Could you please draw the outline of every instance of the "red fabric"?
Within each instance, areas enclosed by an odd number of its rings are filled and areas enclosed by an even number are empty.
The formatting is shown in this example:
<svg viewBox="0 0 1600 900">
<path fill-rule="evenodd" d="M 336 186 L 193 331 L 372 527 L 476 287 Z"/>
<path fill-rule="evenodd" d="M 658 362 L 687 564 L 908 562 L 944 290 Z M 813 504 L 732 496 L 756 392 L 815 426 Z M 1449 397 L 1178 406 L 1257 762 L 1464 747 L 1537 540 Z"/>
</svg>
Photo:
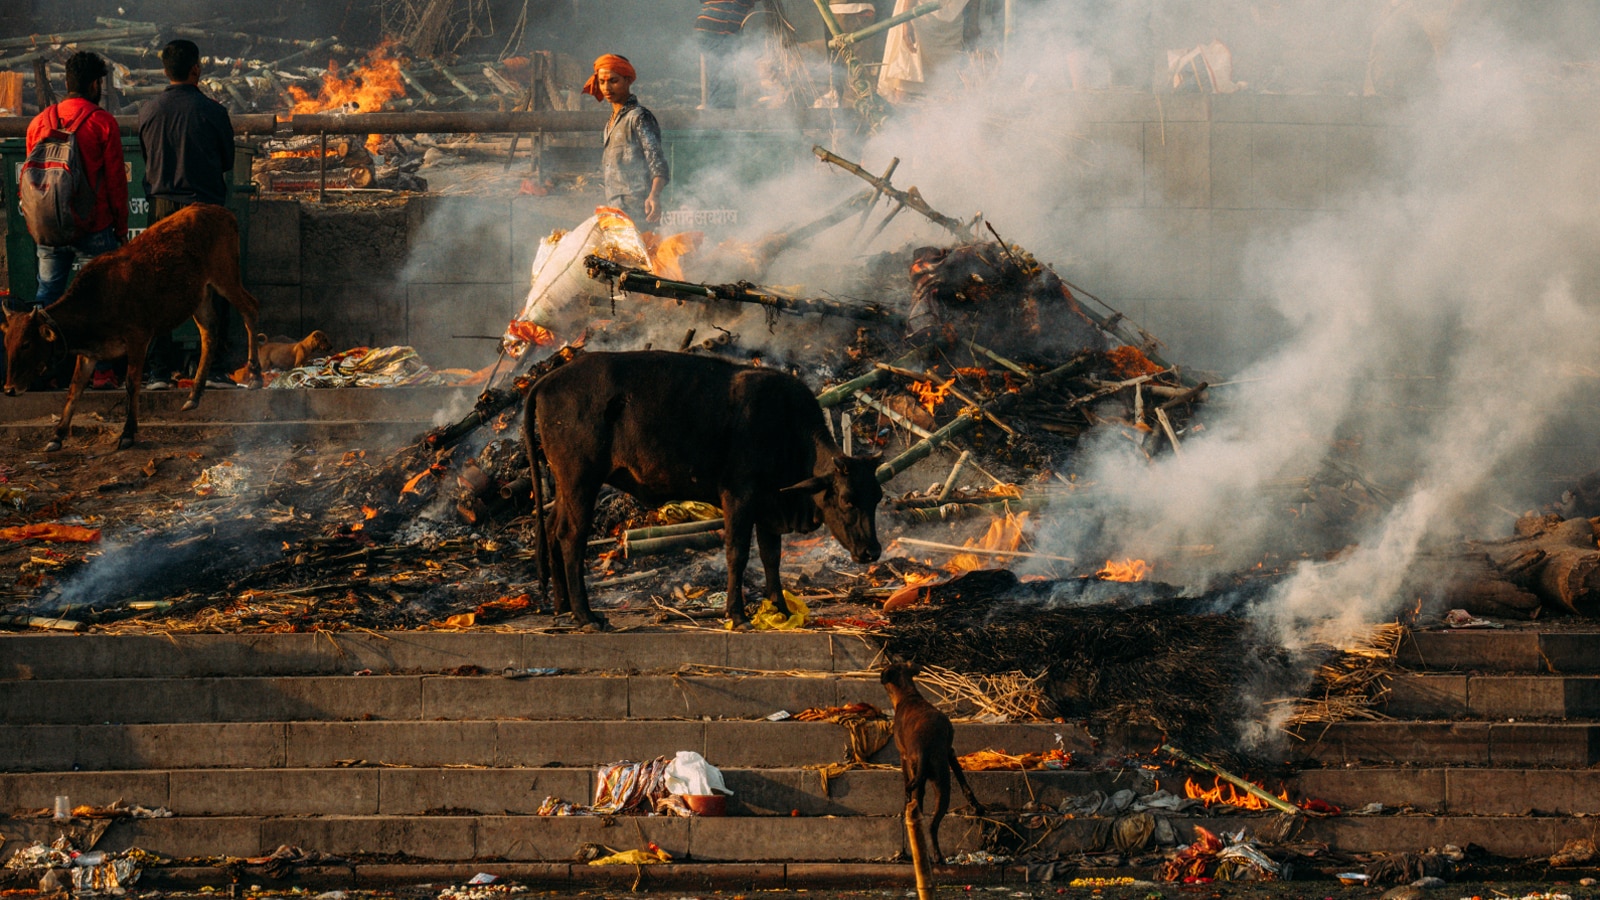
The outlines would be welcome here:
<svg viewBox="0 0 1600 900">
<path fill-rule="evenodd" d="M 56 124 L 56 112 L 61 125 L 69 126 L 88 110 L 88 116 L 76 130 L 79 150 L 97 196 L 97 200 L 91 233 L 112 227 L 120 242 L 126 240 L 129 203 L 128 190 L 128 173 L 123 158 L 120 127 L 110 113 L 82 98 L 69 98 L 35 117 L 29 126 L 26 137 L 26 147 L 29 152 Z"/>
<path fill-rule="evenodd" d="M 594 61 L 594 74 L 586 82 L 583 88 L 583 93 L 591 95 L 598 101 L 604 102 L 604 98 L 601 93 L 598 84 L 598 73 L 603 69 L 609 69 L 631 81 L 636 79 L 636 70 L 626 58 L 615 54 L 603 54 Z"/>
</svg>

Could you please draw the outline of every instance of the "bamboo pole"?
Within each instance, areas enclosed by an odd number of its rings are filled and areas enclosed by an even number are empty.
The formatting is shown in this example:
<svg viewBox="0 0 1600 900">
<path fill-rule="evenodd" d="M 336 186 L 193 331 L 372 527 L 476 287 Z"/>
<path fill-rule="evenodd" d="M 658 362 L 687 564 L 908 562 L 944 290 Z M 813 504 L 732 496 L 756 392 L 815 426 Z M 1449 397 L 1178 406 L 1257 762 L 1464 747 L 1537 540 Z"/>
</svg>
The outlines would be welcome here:
<svg viewBox="0 0 1600 900">
<path fill-rule="evenodd" d="M 625 531 L 623 538 L 628 543 L 639 540 L 721 530 L 725 521 L 721 518 L 715 518 L 665 525 L 644 527 Z"/>
<path fill-rule="evenodd" d="M 951 553 L 971 554 L 975 556 L 997 556 L 1015 558 L 1038 559 L 1071 563 L 1077 562 L 1074 558 L 1028 551 L 987 549 L 901 537 L 894 539 L 894 542 L 908 546 Z"/>
<path fill-rule="evenodd" d="M 918 896 L 918 900 L 934 900 L 935 888 L 932 878 L 932 867 L 928 859 L 920 822 L 920 814 L 915 800 L 908 800 L 904 812 L 904 820 L 910 852 L 915 872 Z"/>
<path fill-rule="evenodd" d="M 1030 378 L 1031 374 L 1019 364 L 1002 356 L 995 352 L 972 341 L 967 341 L 968 346 L 974 351 L 988 358 L 1023 378 Z"/>
<path fill-rule="evenodd" d="M 1254 784 L 1210 763 L 1190 755 L 1168 744 L 1163 744 L 1160 750 L 1188 764 L 1210 773 L 1240 788 L 1277 809 L 1291 815 L 1301 815 L 1302 810 Z"/>
<path fill-rule="evenodd" d="M 853 397 L 857 391 L 874 385 L 883 380 L 889 373 L 884 370 L 875 368 L 862 375 L 826 389 L 817 395 L 818 404 L 825 408 L 834 406 L 846 399 Z M 939 340 L 914 348 L 894 361 L 892 365 L 901 367 L 913 365 L 923 361 L 931 352 L 941 346 Z"/>
<path fill-rule="evenodd" d="M 722 530 L 715 530 L 653 538 L 625 543 L 624 548 L 625 557 L 633 557 L 650 555 L 678 550 L 703 550 L 722 546 L 725 543 Z"/>
<path fill-rule="evenodd" d="M 838 49 L 870 38 L 893 27 L 939 10 L 943 4 L 937 0 L 931 0 L 907 11 L 867 26 L 855 32 L 836 35 L 830 42 L 830 46 Z"/>
</svg>

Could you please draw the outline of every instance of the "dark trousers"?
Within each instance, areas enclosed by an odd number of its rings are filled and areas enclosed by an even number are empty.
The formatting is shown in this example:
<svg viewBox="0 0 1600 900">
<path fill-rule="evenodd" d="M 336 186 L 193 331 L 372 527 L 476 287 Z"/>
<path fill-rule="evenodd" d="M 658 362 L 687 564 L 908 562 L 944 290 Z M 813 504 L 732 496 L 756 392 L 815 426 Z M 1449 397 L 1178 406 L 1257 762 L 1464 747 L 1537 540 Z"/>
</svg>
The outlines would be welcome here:
<svg viewBox="0 0 1600 900">
<path fill-rule="evenodd" d="M 228 371 L 226 361 L 229 348 L 229 333 L 231 326 L 231 305 L 219 294 L 208 288 L 208 299 L 216 313 L 217 326 L 213 333 L 213 352 L 211 372 L 222 373 Z M 153 341 L 147 357 L 146 369 L 151 375 L 166 378 L 182 364 L 184 360 L 178 358 L 176 346 L 169 331 L 157 335 Z M 164 218 L 176 212 L 185 205 L 166 198 L 155 197 L 151 199 L 148 225 L 152 226 Z"/>
</svg>

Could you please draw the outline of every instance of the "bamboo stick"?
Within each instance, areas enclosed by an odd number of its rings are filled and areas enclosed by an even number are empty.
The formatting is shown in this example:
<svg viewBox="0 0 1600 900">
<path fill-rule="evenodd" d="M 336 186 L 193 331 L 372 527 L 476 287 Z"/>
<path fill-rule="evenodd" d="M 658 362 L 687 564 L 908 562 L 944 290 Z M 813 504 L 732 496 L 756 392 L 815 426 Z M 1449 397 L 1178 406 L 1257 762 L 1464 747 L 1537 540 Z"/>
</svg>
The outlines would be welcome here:
<svg viewBox="0 0 1600 900">
<path fill-rule="evenodd" d="M 398 72 L 407 85 L 416 90 L 428 105 L 437 105 L 438 97 L 429 90 L 404 67 L 398 67 Z"/>
<path fill-rule="evenodd" d="M 919 381 L 925 381 L 931 383 L 937 380 L 937 376 L 926 373 L 920 373 L 910 370 L 883 363 L 875 363 L 876 367 L 885 369 L 893 374 Z M 946 389 L 961 402 L 969 406 L 980 406 L 978 401 L 956 388 L 952 383 Z M 1009 435 L 1016 436 L 1016 431 L 990 412 L 984 411 L 985 417 Z"/>
<path fill-rule="evenodd" d="M 653 538 L 625 543 L 624 552 L 628 558 L 670 552 L 676 550 L 703 550 L 722 546 L 725 541 L 721 530 L 700 532 Z"/>
<path fill-rule="evenodd" d="M 654 538 L 721 530 L 724 523 L 722 518 L 715 518 L 665 525 L 644 527 L 625 531 L 623 537 L 625 543 Z"/>
<path fill-rule="evenodd" d="M 1202 770 L 1211 773 L 1240 788 L 1277 809 L 1291 815 L 1301 815 L 1302 810 L 1254 784 L 1210 763 L 1190 755 L 1168 744 L 1162 744 L 1161 751 Z"/>
<path fill-rule="evenodd" d="M 925 439 L 931 436 L 930 432 L 919 426 L 891 408 L 873 398 L 864 392 L 859 391 L 854 395 L 856 400 L 888 418 L 893 422 L 920 438 Z"/>
<path fill-rule="evenodd" d="M 984 347 L 972 341 L 967 341 L 968 346 L 974 351 L 990 359 L 1023 378 L 1031 378 L 1031 373 L 1018 364 L 1000 355 L 994 351 Z"/>
<path fill-rule="evenodd" d="M 895 15 L 851 33 L 837 35 L 830 41 L 830 45 L 836 48 L 841 48 L 870 38 L 879 33 L 903 23 L 939 10 L 942 5 L 938 0 L 931 0 L 931 2 L 921 4 L 904 13 Z"/>
<path fill-rule="evenodd" d="M 880 483 L 886 482 L 907 468 L 931 454 L 934 449 L 974 427 L 981 418 L 985 407 L 990 410 L 1008 407 L 1024 397 L 1034 395 L 1055 382 L 1080 371 L 1090 360 L 1089 354 L 1081 354 L 1068 362 L 1039 376 L 1020 392 L 1004 394 L 982 407 L 970 408 L 944 427 L 879 467 L 877 477 Z M 1126 387 L 1140 380 L 1121 383 L 1121 387 Z M 1143 381 L 1151 376 L 1142 376 Z"/>
<path fill-rule="evenodd" d="M 894 539 L 897 543 L 919 548 L 954 553 L 971 554 L 975 556 L 995 556 L 1038 559 L 1074 563 L 1074 558 L 1036 552 L 978 548 L 902 537 Z"/>
<path fill-rule="evenodd" d="M 99 40 L 103 41 L 154 36 L 158 30 L 154 24 L 140 27 L 109 29 L 101 28 L 49 34 L 34 34 L 20 37 L 0 39 L 0 49 L 23 47 L 36 47 L 42 45 L 64 44 L 70 42 Z"/>
<path fill-rule="evenodd" d="M 875 368 L 867 373 L 826 389 L 817 395 L 818 404 L 825 408 L 834 406 L 846 399 L 854 396 L 856 392 L 876 384 L 889 374 L 884 370 Z M 940 342 L 936 341 L 915 348 L 894 361 L 894 366 L 908 366 L 922 361 L 930 353 L 939 346 Z"/>
<path fill-rule="evenodd" d="M 453 86 L 472 102 L 476 102 L 480 99 L 479 95 L 475 92 L 453 72 L 441 65 L 436 61 L 432 61 L 433 68 Z"/>
<path fill-rule="evenodd" d="M 942 505 L 953 488 L 960 472 L 970 459 L 971 452 L 963 449 L 937 495 L 936 500 L 938 504 Z"/>
<path fill-rule="evenodd" d="M 11 615 L 9 616 L 0 616 L 0 625 L 9 625 L 60 631 L 83 631 L 87 626 L 83 622 L 61 618 L 55 618 L 25 615 Z"/>
</svg>

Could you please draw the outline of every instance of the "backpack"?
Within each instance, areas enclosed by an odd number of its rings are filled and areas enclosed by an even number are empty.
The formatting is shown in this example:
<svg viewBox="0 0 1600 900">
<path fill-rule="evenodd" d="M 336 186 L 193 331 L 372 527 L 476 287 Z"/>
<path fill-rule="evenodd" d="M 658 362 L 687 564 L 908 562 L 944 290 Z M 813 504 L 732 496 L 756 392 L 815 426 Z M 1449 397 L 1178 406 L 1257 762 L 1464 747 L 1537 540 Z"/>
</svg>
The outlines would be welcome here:
<svg viewBox="0 0 1600 900">
<path fill-rule="evenodd" d="M 19 201 L 29 234 L 37 244 L 52 247 L 73 245 L 89 233 L 96 206 L 96 192 L 79 149 L 75 132 L 95 110 L 87 110 L 69 127 L 62 127 L 58 106 L 52 106 L 55 125 L 29 152 L 22 166 Z"/>
</svg>

